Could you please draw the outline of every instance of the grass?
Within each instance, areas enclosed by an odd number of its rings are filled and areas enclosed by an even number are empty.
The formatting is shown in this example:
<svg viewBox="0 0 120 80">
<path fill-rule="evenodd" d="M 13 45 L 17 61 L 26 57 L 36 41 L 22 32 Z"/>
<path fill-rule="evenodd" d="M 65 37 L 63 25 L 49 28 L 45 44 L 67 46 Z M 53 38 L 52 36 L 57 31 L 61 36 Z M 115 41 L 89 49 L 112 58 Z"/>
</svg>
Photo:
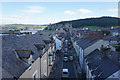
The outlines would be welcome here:
<svg viewBox="0 0 120 80">
<path fill-rule="evenodd" d="M 105 27 L 93 26 L 87 26 L 83 28 L 95 29 L 100 29 L 111 28 L 109 27 Z M 120 26 L 114 26 L 114 28 L 116 28 L 120 27 Z"/>
</svg>

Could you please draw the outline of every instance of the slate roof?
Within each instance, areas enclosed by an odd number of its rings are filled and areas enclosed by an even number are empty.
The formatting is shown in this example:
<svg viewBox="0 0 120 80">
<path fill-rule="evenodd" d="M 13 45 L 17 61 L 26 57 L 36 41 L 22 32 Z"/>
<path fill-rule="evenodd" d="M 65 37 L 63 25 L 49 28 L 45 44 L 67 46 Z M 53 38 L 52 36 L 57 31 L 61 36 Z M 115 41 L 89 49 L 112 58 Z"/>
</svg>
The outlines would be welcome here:
<svg viewBox="0 0 120 80">
<path fill-rule="evenodd" d="M 106 36 L 102 39 L 106 40 L 111 41 L 120 41 L 120 38 L 117 36 Z"/>
<path fill-rule="evenodd" d="M 2 65 L 0 65 L 2 67 L 3 71 L 3 73 L 6 72 L 4 73 L 8 72 L 6 73 L 13 76 L 11 77 L 14 77 L 19 78 L 22 73 L 31 65 L 29 64 L 28 64 L 16 57 L 15 50 L 17 49 L 30 50 L 34 53 L 33 55 L 33 59 L 35 60 L 41 55 L 40 53 L 34 45 L 35 44 L 40 44 L 40 43 L 44 44 L 43 40 L 45 39 L 49 39 L 49 37 L 44 35 L 34 34 L 32 35 L 31 33 L 30 35 L 22 36 L 11 35 L 7 36 L 1 36 L 0 37 L 2 37 L 2 47 L 1 45 L 2 49 L 2 54 L 1 52 L 2 56 Z M 5 74 L 4 74 L 1 76 L 7 77 L 9 77 Z"/>
<path fill-rule="evenodd" d="M 7 75 L 7 78 L 13 78 L 13 76 L 5 70 L 0 66 L 0 70 L 3 70 L 1 72 L 3 73 L 0 73 L 5 75 L 1 75 L 1 79 L 4 78 L 6 78 Z"/>
<path fill-rule="evenodd" d="M 109 53 L 107 53 L 111 55 L 108 57 L 118 65 L 120 66 L 120 52 L 115 51 L 117 52 L 112 51 Z"/>
<path fill-rule="evenodd" d="M 83 49 L 84 49 L 90 46 L 98 41 L 99 41 L 99 39 L 95 39 L 89 40 L 88 37 L 86 38 L 82 38 L 78 40 L 77 41 L 78 45 Z"/>
<path fill-rule="evenodd" d="M 93 72 L 91 72 L 93 76 L 94 74 L 96 77 L 94 78 L 100 78 L 105 79 L 117 71 L 120 70 L 120 67 L 117 65 L 111 60 L 107 57 L 101 58 L 101 56 L 99 55 L 101 55 L 99 50 L 97 49 L 95 50 L 91 53 L 85 57 L 86 60 L 90 70 Z"/>
</svg>

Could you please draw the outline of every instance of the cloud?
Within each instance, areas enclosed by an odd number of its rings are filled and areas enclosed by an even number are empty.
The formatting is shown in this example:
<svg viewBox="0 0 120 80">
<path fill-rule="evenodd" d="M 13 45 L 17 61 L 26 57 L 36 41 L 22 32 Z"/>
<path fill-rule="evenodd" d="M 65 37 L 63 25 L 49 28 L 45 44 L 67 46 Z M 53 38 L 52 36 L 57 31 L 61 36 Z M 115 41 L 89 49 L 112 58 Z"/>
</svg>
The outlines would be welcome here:
<svg viewBox="0 0 120 80">
<path fill-rule="evenodd" d="M 107 9 L 107 11 L 111 11 L 114 12 L 119 10 L 116 8 L 110 8 L 112 9 Z"/>
<path fill-rule="evenodd" d="M 92 13 L 92 11 L 87 9 L 78 9 L 77 11 L 84 14 L 91 13 Z"/>
<path fill-rule="evenodd" d="M 15 15 L 13 16 L 2 16 L 1 20 L 2 22 L 0 23 L 5 24 L 22 24 L 30 22 L 30 18 L 28 16 L 22 15 Z"/>
<path fill-rule="evenodd" d="M 28 10 L 24 10 L 24 12 L 36 13 L 40 13 L 44 12 L 45 8 L 40 6 L 30 6 L 29 5 Z"/>
<path fill-rule="evenodd" d="M 64 11 L 64 14 L 68 14 L 72 15 L 76 13 L 72 11 Z"/>
</svg>

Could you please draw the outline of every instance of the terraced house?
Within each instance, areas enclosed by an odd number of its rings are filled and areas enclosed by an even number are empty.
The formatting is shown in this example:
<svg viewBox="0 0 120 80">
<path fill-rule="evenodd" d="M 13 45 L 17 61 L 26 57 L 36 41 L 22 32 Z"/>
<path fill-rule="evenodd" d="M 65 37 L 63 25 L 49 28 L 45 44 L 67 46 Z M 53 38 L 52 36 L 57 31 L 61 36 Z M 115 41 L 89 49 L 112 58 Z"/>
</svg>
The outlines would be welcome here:
<svg viewBox="0 0 120 80">
<path fill-rule="evenodd" d="M 99 36 L 96 37 L 95 35 L 98 35 L 96 34 L 94 35 L 88 35 L 88 37 L 84 37 L 82 38 L 76 35 L 72 37 L 74 38 L 71 38 L 73 43 L 73 45 L 75 49 L 77 54 L 78 64 L 78 68 L 82 69 L 81 70 L 80 72 L 81 72 L 87 76 L 86 72 L 87 73 L 86 63 L 85 65 L 86 61 L 85 63 L 85 57 L 89 55 L 90 54 L 92 54 L 90 53 L 97 49 L 100 50 L 100 49 L 102 45 L 106 47 L 108 47 L 108 45 L 111 49 L 111 51 L 115 51 L 115 48 L 109 45 L 110 44 L 105 41 L 99 38 Z"/>
<path fill-rule="evenodd" d="M 36 79 L 36 78 L 40 79 L 43 78 L 47 78 L 49 75 L 51 71 L 52 67 L 54 63 L 55 57 L 55 45 L 54 40 L 53 40 L 51 35 L 45 34 L 41 34 L 37 33 L 37 34 L 18 35 L 14 35 L 0 36 L 2 39 L 2 65 L 0 65 L 0 67 L 2 70 L 2 78 L 12 78 L 16 79 L 31 78 Z"/>
<path fill-rule="evenodd" d="M 120 57 L 119 52 L 111 51 L 111 48 L 103 47 L 101 47 L 101 50 L 95 49 L 97 50 L 95 50 L 87 56 L 85 57 L 86 71 L 86 76 L 88 80 L 96 80 L 98 79 L 109 80 L 113 79 L 111 80 L 119 80 L 120 78 L 119 73 L 120 75 L 120 66 L 119 66 L 120 64 L 119 59 Z"/>
</svg>

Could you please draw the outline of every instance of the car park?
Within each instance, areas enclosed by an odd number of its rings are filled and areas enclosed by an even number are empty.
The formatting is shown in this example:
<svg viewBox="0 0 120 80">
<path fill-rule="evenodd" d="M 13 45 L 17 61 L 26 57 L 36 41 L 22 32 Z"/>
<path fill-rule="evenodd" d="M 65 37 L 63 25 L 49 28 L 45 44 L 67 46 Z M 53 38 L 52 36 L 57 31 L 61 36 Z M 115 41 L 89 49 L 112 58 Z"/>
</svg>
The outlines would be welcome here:
<svg viewBox="0 0 120 80">
<path fill-rule="evenodd" d="M 65 69 L 62 69 L 62 78 L 69 78 L 69 72 L 67 68 L 63 68 Z"/>
</svg>

